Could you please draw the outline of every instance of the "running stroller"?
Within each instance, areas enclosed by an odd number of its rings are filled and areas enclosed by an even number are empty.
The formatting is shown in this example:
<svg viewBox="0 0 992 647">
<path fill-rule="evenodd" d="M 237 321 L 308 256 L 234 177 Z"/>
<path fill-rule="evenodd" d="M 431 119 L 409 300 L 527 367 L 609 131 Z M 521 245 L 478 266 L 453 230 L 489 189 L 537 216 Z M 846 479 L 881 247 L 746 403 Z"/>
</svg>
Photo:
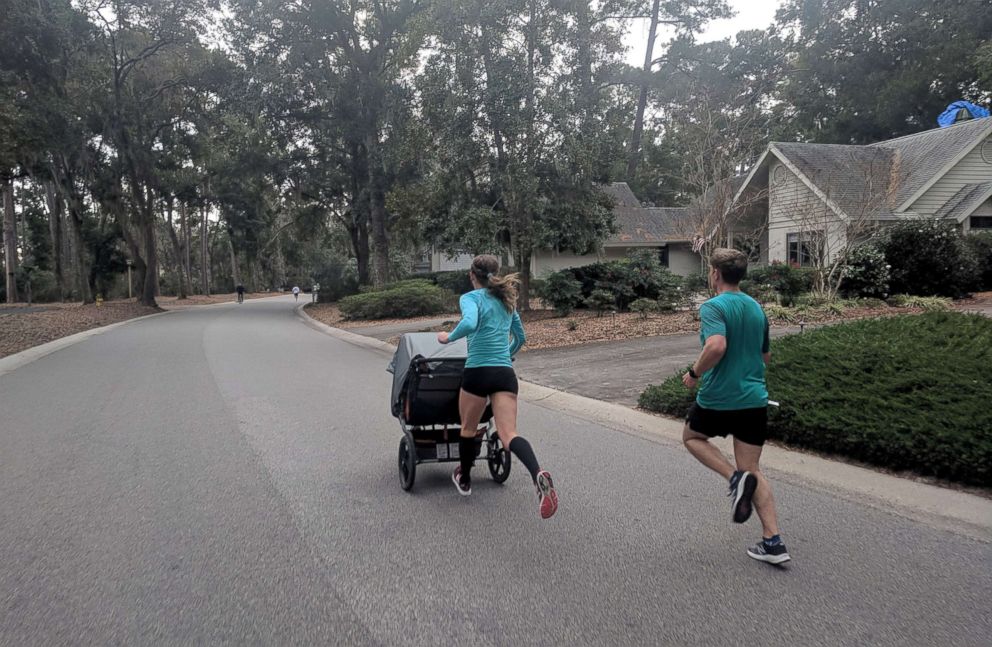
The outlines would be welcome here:
<svg viewBox="0 0 992 647">
<path fill-rule="evenodd" d="M 391 398 L 391 413 L 399 420 L 403 435 L 399 445 L 398 464 L 401 489 L 409 491 L 413 486 L 418 463 L 459 462 L 460 418 L 458 404 L 462 375 L 467 354 L 467 345 L 464 339 L 445 345 L 439 344 L 434 333 L 412 333 L 401 336 L 397 349 L 387 371 L 393 374 Z M 480 456 L 484 446 L 490 474 L 495 482 L 502 483 L 508 478 L 511 466 L 510 454 L 502 445 L 496 432 L 491 406 L 487 406 L 480 423 L 476 443 L 476 457 Z"/>
</svg>

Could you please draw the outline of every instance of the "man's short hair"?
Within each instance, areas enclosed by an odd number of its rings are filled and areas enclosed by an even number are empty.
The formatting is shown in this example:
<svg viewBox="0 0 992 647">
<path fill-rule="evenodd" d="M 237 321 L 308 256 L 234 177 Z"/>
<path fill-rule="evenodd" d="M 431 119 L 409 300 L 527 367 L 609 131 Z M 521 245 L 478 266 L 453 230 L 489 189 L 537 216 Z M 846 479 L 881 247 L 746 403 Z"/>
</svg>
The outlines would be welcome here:
<svg viewBox="0 0 992 647">
<path fill-rule="evenodd" d="M 719 271 L 722 279 L 726 283 L 732 285 L 737 285 L 746 276 L 747 270 L 747 256 L 743 253 L 737 250 L 725 248 L 717 248 L 711 256 L 710 264 Z"/>
</svg>

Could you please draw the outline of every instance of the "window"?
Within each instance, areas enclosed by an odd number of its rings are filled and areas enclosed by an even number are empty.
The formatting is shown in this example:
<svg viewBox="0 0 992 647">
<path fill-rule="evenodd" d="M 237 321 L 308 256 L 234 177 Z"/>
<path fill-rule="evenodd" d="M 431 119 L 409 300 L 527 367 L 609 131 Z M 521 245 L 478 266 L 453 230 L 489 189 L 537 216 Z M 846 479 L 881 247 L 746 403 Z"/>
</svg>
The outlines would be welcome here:
<svg viewBox="0 0 992 647">
<path fill-rule="evenodd" d="M 992 230 L 992 216 L 970 216 L 970 230 Z"/>
<path fill-rule="evenodd" d="M 794 266 L 805 267 L 814 265 L 815 261 L 822 257 L 824 246 L 823 234 L 819 231 L 812 232 L 788 233 L 787 238 L 788 262 Z"/>
<path fill-rule="evenodd" d="M 660 248 L 659 251 L 659 261 L 663 267 L 669 267 L 669 249 L 667 245 Z"/>
</svg>

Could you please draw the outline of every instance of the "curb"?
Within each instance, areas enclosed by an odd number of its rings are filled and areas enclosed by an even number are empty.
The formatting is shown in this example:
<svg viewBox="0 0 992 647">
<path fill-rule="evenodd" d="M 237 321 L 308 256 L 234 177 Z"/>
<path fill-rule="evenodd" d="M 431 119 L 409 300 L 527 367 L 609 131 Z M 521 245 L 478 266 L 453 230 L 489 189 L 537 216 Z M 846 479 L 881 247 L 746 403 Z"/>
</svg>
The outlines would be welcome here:
<svg viewBox="0 0 992 647">
<path fill-rule="evenodd" d="M 762 455 L 762 465 L 775 472 L 777 477 L 794 484 L 811 485 L 844 499 L 970 537 L 984 543 L 992 543 L 992 500 L 968 493 L 923 483 L 774 445 L 767 444 Z M 683 422 L 655 415 L 623 406 L 557 390 L 520 379 L 520 397 L 531 404 L 565 414 L 652 442 L 673 446 L 681 445 Z M 317 321 L 305 313 L 302 305 L 297 307 L 297 314 L 306 325 L 348 343 L 392 355 L 396 348 L 387 342 L 339 329 Z M 726 452 L 732 452 L 732 440 L 716 438 L 714 442 Z"/>
<path fill-rule="evenodd" d="M 0 378 L 19 368 L 53 353 L 124 325 L 151 318 L 170 314 L 171 310 L 164 310 L 160 312 L 133 318 L 99 327 L 93 328 L 32 347 L 0 359 Z"/>
</svg>

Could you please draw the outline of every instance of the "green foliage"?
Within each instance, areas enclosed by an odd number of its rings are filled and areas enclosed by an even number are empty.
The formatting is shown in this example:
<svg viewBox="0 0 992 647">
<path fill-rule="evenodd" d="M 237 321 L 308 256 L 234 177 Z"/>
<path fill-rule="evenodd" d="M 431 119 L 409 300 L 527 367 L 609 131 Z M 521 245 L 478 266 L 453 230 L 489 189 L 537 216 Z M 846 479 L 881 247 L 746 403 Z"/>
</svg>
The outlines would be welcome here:
<svg viewBox="0 0 992 647">
<path fill-rule="evenodd" d="M 951 299 L 944 297 L 925 297 L 901 294 L 895 295 L 889 299 L 889 303 L 896 307 L 920 308 L 928 312 L 937 312 L 946 311 L 951 308 Z"/>
<path fill-rule="evenodd" d="M 632 302 L 629 307 L 630 311 L 640 314 L 642 319 L 646 319 L 650 314 L 660 312 L 662 309 L 658 301 L 645 298 L 639 298 Z"/>
<path fill-rule="evenodd" d="M 977 266 L 977 272 L 980 278 L 977 283 L 976 288 L 985 291 L 992 290 L 992 232 L 974 232 L 964 237 L 966 245 Z M 992 56 L 992 42 L 989 48 L 991 58 Z M 992 65 L 992 59 L 989 64 Z"/>
<path fill-rule="evenodd" d="M 596 311 L 600 316 L 607 311 L 616 309 L 616 299 L 614 293 L 603 289 L 595 289 L 584 301 L 585 306 Z"/>
<path fill-rule="evenodd" d="M 766 315 L 770 321 L 780 321 L 792 323 L 799 321 L 798 314 L 795 309 L 773 304 L 770 304 L 763 307 Z"/>
<path fill-rule="evenodd" d="M 708 277 L 701 273 L 693 273 L 683 278 L 683 288 L 688 294 L 704 293 L 709 290 Z"/>
<path fill-rule="evenodd" d="M 339 301 L 340 312 L 348 319 L 370 319 L 403 318 L 445 313 L 448 306 L 448 292 L 427 281 L 402 281 L 386 289 L 347 296 Z"/>
<path fill-rule="evenodd" d="M 798 268 L 785 263 L 774 262 L 768 265 L 749 269 L 747 277 L 752 290 L 766 290 L 770 287 L 778 295 L 781 305 L 791 306 L 801 294 L 808 292 L 812 289 L 814 274 L 810 268 Z"/>
<path fill-rule="evenodd" d="M 458 270 L 456 271 L 446 271 L 433 273 L 433 281 L 440 287 L 460 296 L 460 295 L 474 290 L 467 270 Z"/>
<path fill-rule="evenodd" d="M 544 281 L 537 295 L 547 304 L 551 306 L 561 316 L 566 316 L 572 312 L 582 299 L 582 285 L 567 272 L 552 272 Z"/>
<path fill-rule="evenodd" d="M 924 218 L 894 225 L 888 231 L 883 247 L 887 263 L 891 266 L 891 293 L 912 295 L 960 297 L 975 287 L 978 277 L 977 265 L 961 234 L 952 223 L 932 218 Z"/>
<path fill-rule="evenodd" d="M 358 292 L 358 277 L 357 268 L 354 261 L 344 259 L 334 254 L 324 254 L 318 263 L 314 268 L 312 276 L 314 282 L 319 284 L 318 300 L 322 303 L 334 302 Z"/>
<path fill-rule="evenodd" d="M 981 316 L 949 312 L 851 322 L 774 340 L 768 376 L 769 393 L 782 407 L 770 409 L 769 436 L 793 445 L 853 458 L 894 470 L 911 470 L 917 473 L 992 488 L 992 410 L 987 405 L 987 370 L 992 361 L 992 320 Z M 684 416 L 693 396 L 675 375 L 660 385 L 648 387 L 639 400 L 642 407 L 676 416 Z"/>
<path fill-rule="evenodd" d="M 843 276 L 840 291 L 845 297 L 858 297 L 885 298 L 889 295 L 890 266 L 886 260 L 885 254 L 881 246 L 875 242 L 869 242 L 854 248 L 848 255 L 846 265 L 842 268 Z"/>
<path fill-rule="evenodd" d="M 578 321 L 573 319 L 574 320 L 569 320 L 567 323 L 567 329 L 570 331 L 576 331 L 579 327 L 579 323 Z"/>
<path fill-rule="evenodd" d="M 566 269 L 550 274 L 547 280 L 563 280 L 559 275 L 572 278 L 579 283 L 581 295 L 577 302 L 590 306 L 590 299 L 595 291 L 611 293 L 612 307 L 622 311 L 626 311 L 635 299 L 648 299 L 662 303 L 664 308 L 673 309 L 687 305 L 690 295 L 683 287 L 681 278 L 662 266 L 655 252 L 646 250 L 632 252 L 628 259 L 615 261 L 599 262 Z"/>
</svg>

